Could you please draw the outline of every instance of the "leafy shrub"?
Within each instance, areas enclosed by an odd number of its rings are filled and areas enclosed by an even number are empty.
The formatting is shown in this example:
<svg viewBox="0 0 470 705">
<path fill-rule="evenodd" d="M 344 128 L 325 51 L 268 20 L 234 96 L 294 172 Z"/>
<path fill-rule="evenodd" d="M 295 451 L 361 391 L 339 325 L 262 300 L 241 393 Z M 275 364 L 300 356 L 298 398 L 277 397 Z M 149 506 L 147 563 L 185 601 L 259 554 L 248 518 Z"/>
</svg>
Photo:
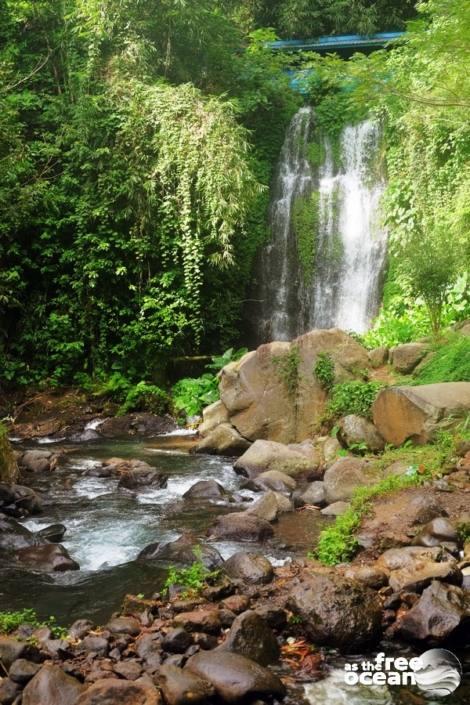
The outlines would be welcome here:
<svg viewBox="0 0 470 705">
<path fill-rule="evenodd" d="M 370 382 L 352 381 L 336 384 L 332 389 L 331 398 L 327 406 L 327 414 L 329 418 L 336 418 L 347 415 L 353 414 L 365 417 L 370 417 L 371 407 L 383 385 L 377 382 Z"/>
<path fill-rule="evenodd" d="M 44 627 L 51 629 L 53 636 L 57 638 L 64 638 L 67 634 L 67 630 L 61 627 L 57 626 L 55 617 L 51 616 L 44 621 L 40 621 L 33 609 L 26 609 L 14 612 L 5 611 L 0 613 L 0 634 L 8 634 L 18 629 L 21 625 L 26 624 L 36 629 Z"/>
<path fill-rule="evenodd" d="M 178 381 L 172 388 L 172 395 L 173 405 L 177 411 L 184 411 L 187 416 L 199 415 L 204 407 L 218 400 L 219 396 L 218 387 L 218 379 L 214 374 L 206 373 L 197 378 L 184 378 Z"/>
<path fill-rule="evenodd" d="M 177 412 L 183 412 L 188 416 L 199 415 L 205 406 L 215 402 L 219 399 L 218 380 L 216 373 L 229 363 L 238 360 L 247 352 L 247 348 L 242 348 L 238 349 L 230 348 L 221 355 L 213 357 L 211 362 L 206 366 L 207 372 L 197 378 L 184 378 L 178 381 L 172 388 L 171 393 L 174 407 Z"/>
<path fill-rule="evenodd" d="M 167 412 L 169 407 L 170 399 L 168 394 L 158 386 L 141 381 L 138 384 L 131 386 L 127 392 L 124 402 L 118 410 L 118 415 L 122 415 L 131 411 L 141 411 L 145 410 L 156 414 L 161 415 Z"/>
<path fill-rule="evenodd" d="M 436 350 L 432 355 L 430 359 L 421 366 L 415 377 L 415 381 L 419 384 L 429 384 L 441 382 L 464 381 L 470 381 L 470 337 L 455 334 L 449 338 L 447 342 Z"/>
<path fill-rule="evenodd" d="M 183 596 L 197 595 L 206 587 L 209 581 L 214 581 L 220 574 L 219 570 L 211 571 L 201 562 L 201 553 L 199 547 L 195 547 L 194 552 L 196 559 L 188 568 L 177 569 L 175 566 L 170 566 L 167 578 L 163 588 L 164 592 L 168 592 L 174 586 L 184 587 Z"/>
<path fill-rule="evenodd" d="M 321 352 L 318 356 L 313 369 L 314 375 L 324 389 L 328 391 L 333 387 L 335 376 L 335 371 L 334 362 L 330 354 L 326 352 Z"/>
</svg>

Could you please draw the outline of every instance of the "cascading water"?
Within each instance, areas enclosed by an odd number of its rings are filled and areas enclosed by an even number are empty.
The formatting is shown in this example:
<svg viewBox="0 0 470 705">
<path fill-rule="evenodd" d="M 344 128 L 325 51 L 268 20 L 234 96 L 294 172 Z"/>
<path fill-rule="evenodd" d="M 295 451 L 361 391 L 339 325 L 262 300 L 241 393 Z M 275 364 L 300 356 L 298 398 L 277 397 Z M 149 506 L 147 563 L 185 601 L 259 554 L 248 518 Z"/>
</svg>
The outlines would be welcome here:
<svg viewBox="0 0 470 705">
<path fill-rule="evenodd" d="M 269 212 L 269 221 L 272 238 L 261 253 L 261 265 L 259 269 L 259 290 L 256 303 L 260 303 L 254 316 L 257 320 L 257 335 L 263 340 L 287 340 L 299 334 L 299 311 L 305 309 L 305 305 L 299 306 L 299 301 L 305 302 L 306 294 L 299 267 L 295 248 L 291 245 L 295 237 L 292 225 L 292 210 L 296 198 L 308 195 L 312 191 L 314 174 L 307 156 L 307 147 L 313 126 L 313 110 L 309 107 L 303 107 L 296 113 L 289 126 L 281 152 Z"/>
<path fill-rule="evenodd" d="M 320 170 L 320 222 L 316 255 L 317 267 L 314 282 L 313 307 L 310 322 L 313 327 L 327 328 L 332 326 L 361 333 L 366 331 L 380 303 L 380 282 L 386 250 L 386 233 L 379 223 L 379 203 L 383 190 L 383 182 L 373 174 L 373 165 L 379 149 L 380 132 L 377 123 L 367 119 L 356 126 L 348 126 L 343 130 L 340 141 L 340 170 L 336 175 L 331 145 L 328 140 L 324 140 L 325 161 Z"/>
<path fill-rule="evenodd" d="M 380 129 L 376 122 L 369 120 L 344 128 L 334 149 L 329 137 L 316 135 L 314 109 L 304 106 L 295 115 L 287 131 L 274 184 L 270 213 L 271 240 L 262 250 L 259 260 L 255 299 L 258 306 L 252 317 L 256 327 L 255 337 L 258 342 L 290 339 L 310 329 L 336 327 L 357 332 L 364 332 L 377 312 L 380 301 L 381 280 L 386 252 L 386 231 L 380 226 L 379 203 L 384 184 L 378 172 Z M 305 212 L 300 226 L 293 216 L 300 198 Z M 320 156 L 316 166 L 311 163 L 312 145 Z M 305 268 L 305 258 L 310 256 L 313 267 Z M 305 215 L 306 206 L 311 212 Z"/>
</svg>

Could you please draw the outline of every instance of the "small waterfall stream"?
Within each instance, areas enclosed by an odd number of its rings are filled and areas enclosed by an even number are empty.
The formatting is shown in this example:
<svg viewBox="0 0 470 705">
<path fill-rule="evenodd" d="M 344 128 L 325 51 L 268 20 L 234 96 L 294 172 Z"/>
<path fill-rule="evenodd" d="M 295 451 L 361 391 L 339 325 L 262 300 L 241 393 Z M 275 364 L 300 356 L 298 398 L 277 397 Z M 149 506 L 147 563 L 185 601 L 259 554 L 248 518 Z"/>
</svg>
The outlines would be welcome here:
<svg viewBox="0 0 470 705">
<path fill-rule="evenodd" d="M 269 217 L 271 240 L 261 251 L 258 264 L 255 299 L 257 304 L 253 317 L 256 342 L 287 340 L 315 327 L 324 328 L 337 327 L 356 332 L 366 332 L 380 304 L 381 282 L 386 252 L 386 232 L 380 223 L 379 204 L 385 183 L 379 173 L 380 129 L 376 122 L 368 120 L 344 128 L 335 147 L 327 136 L 319 135 L 315 127 L 314 108 L 302 107 L 293 118 L 287 131 L 274 183 Z M 294 217 L 300 199 L 302 208 L 310 209 L 299 224 Z M 313 147 L 320 157 L 315 164 L 311 157 Z M 305 267 L 305 257 L 313 263 L 312 267 Z"/>
</svg>

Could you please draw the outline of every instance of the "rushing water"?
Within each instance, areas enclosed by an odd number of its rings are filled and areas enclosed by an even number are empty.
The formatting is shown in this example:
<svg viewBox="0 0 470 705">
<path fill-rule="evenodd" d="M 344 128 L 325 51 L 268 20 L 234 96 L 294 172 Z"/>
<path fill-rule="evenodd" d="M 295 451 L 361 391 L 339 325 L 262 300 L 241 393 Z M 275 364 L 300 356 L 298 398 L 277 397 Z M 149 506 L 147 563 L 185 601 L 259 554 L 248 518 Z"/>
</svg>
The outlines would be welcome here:
<svg viewBox="0 0 470 705">
<path fill-rule="evenodd" d="M 364 333 L 377 311 L 380 301 L 382 275 L 386 251 L 386 233 L 380 222 L 379 202 L 383 191 L 383 181 L 379 173 L 380 129 L 376 122 L 369 120 L 343 128 L 336 150 L 328 137 L 322 136 L 317 148 L 322 156 L 321 166 L 313 167 L 309 155 L 315 135 L 315 116 L 313 107 L 303 107 L 295 115 L 287 131 L 273 187 L 269 218 L 271 238 L 260 254 L 257 270 L 254 299 L 250 313 L 254 323 L 254 337 L 258 343 L 270 340 L 288 340 L 314 327 L 325 328 L 336 327 Z M 302 265 L 296 226 L 293 216 L 299 198 L 313 211 L 310 225 L 304 221 L 311 230 L 310 244 L 314 266 L 312 271 Z"/>
<path fill-rule="evenodd" d="M 99 441 L 72 447 L 60 444 L 66 451 L 66 460 L 53 472 L 29 474 L 25 481 L 42 495 L 44 502 L 44 512 L 23 522 L 30 530 L 36 531 L 55 523 L 63 523 L 67 528 L 63 543 L 81 570 L 63 573 L 35 573 L 0 563 L 0 610 L 34 607 L 41 617 L 54 614 L 61 623 L 67 624 L 77 617 L 88 616 L 103 621 L 116 609 L 127 592 L 151 593 L 158 590 L 166 576 L 167 565 L 158 561 L 141 562 L 134 559 L 147 544 L 174 540 L 187 530 L 202 538 L 208 527 L 218 515 L 231 511 L 242 511 L 256 494 L 240 489 L 243 479 L 234 472 L 231 459 L 194 455 L 152 447 L 152 442 L 107 442 Z M 170 478 L 165 489 L 143 488 L 132 492 L 118 488 L 118 479 L 95 477 L 86 473 L 107 457 L 141 458 Z M 200 479 L 216 479 L 234 498 L 201 503 L 184 501 L 183 493 Z M 231 542 L 212 542 L 226 559 L 241 547 Z M 287 554 L 277 546 L 279 540 L 268 549 L 271 559 L 283 561 Z M 287 525 L 286 536 L 297 533 L 295 528 Z M 251 546 L 250 550 L 262 552 L 264 547 Z"/>
</svg>

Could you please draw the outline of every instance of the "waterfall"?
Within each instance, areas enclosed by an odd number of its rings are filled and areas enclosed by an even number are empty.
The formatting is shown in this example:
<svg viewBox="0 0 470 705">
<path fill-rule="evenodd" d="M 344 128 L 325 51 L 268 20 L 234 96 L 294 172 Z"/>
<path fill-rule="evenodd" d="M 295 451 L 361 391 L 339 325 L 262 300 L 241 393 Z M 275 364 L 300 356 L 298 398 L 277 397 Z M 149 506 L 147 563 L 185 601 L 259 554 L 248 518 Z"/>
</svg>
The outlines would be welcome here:
<svg viewBox="0 0 470 705">
<path fill-rule="evenodd" d="M 336 327 L 361 333 L 366 331 L 380 304 L 381 282 L 386 252 L 386 232 L 380 223 L 379 202 L 385 185 L 377 170 L 380 144 L 380 128 L 374 120 L 366 120 L 343 129 L 335 147 L 331 140 L 316 131 L 314 109 L 304 106 L 295 115 L 287 131 L 274 182 L 269 217 L 271 241 L 263 248 L 259 257 L 255 299 L 259 302 L 254 314 L 258 342 L 290 339 L 314 327 L 323 328 Z M 295 205 L 300 196 L 312 211 L 302 226 L 311 228 L 299 245 L 299 233 L 293 217 Z M 311 249 L 313 266 L 311 270 L 302 266 L 306 245 Z M 313 144 L 318 163 L 312 164 L 310 153 Z"/>
</svg>

